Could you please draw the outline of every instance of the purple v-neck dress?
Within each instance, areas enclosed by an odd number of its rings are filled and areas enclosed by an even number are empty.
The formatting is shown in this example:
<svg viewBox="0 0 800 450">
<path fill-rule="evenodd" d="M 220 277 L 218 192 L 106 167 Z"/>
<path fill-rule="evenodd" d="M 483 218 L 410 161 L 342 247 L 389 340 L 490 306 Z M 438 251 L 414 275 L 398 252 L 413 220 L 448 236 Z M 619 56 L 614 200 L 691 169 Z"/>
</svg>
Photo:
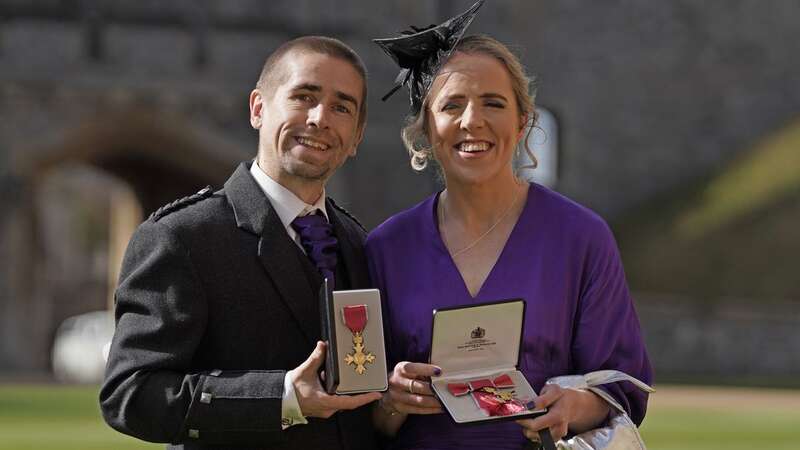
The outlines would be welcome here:
<svg viewBox="0 0 800 450">
<path fill-rule="evenodd" d="M 538 393 L 548 378 L 560 375 L 579 374 L 602 369 L 621 370 L 647 383 L 652 382 L 652 373 L 614 238 L 606 223 L 596 214 L 566 198 L 537 184 L 531 184 L 525 207 L 498 260 L 475 298 L 470 295 L 439 234 L 436 214 L 437 194 L 412 208 L 393 216 L 373 231 L 367 239 L 367 252 L 373 281 L 381 291 L 385 310 L 387 348 L 391 368 L 399 361 L 428 362 L 430 349 L 432 309 L 512 298 L 524 298 L 527 304 L 524 335 L 519 368 Z M 520 449 L 525 441 L 520 427 L 512 421 L 478 425 L 455 425 L 446 414 L 432 415 L 410 415 L 391 445 L 395 449 Z M 644 417 L 648 397 L 626 382 L 608 385 L 607 389 L 638 424 Z"/>
</svg>

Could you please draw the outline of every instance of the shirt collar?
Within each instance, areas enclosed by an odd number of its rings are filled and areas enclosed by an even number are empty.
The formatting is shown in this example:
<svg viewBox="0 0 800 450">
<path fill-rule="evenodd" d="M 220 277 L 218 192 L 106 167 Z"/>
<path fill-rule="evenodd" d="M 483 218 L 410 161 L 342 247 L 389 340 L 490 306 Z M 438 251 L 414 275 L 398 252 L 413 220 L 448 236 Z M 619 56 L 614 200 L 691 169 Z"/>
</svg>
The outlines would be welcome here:
<svg viewBox="0 0 800 450">
<path fill-rule="evenodd" d="M 291 223 L 297 217 L 309 214 L 316 210 L 320 210 L 324 216 L 328 219 L 325 203 L 326 196 L 324 188 L 319 198 L 315 204 L 311 205 L 307 204 L 288 189 L 277 182 L 267 175 L 258 165 L 257 161 L 254 161 L 250 168 L 250 172 L 269 200 L 279 217 L 282 223 L 287 229 L 291 229 Z"/>
</svg>

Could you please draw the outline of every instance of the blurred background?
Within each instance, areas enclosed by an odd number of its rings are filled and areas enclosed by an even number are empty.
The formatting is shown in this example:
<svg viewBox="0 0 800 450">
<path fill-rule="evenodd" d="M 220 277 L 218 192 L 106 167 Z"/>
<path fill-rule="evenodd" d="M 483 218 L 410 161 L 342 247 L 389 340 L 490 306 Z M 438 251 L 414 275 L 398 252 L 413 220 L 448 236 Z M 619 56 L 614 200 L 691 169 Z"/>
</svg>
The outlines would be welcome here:
<svg viewBox="0 0 800 450">
<path fill-rule="evenodd" d="M 542 163 L 539 169 L 522 171 L 524 177 L 543 183 L 602 214 L 616 233 L 661 391 L 653 396 L 643 431 L 652 448 L 798 448 L 789 423 L 800 423 L 800 119 L 800 3 L 796 0 L 621 1 L 535 0 L 488 0 L 468 33 L 488 33 L 513 47 L 538 81 L 541 123 L 529 145 Z M 95 406 L 104 348 L 114 330 L 109 310 L 121 258 L 134 227 L 160 206 L 208 185 L 220 188 L 238 162 L 255 157 L 257 134 L 249 127 L 247 99 L 267 55 L 285 40 L 304 34 L 332 35 L 350 44 L 364 59 L 370 75 L 369 121 L 357 158 L 347 163 L 328 186 L 331 194 L 370 228 L 440 188 L 434 173 L 413 173 L 398 135 L 408 105 L 405 93 L 381 103 L 398 70 L 370 39 L 390 36 L 410 25 L 437 23 L 471 6 L 471 0 L 271 0 L 209 0 L 164 2 L 151 0 L 0 0 L 0 448 L 144 448 L 103 426 Z M 717 425 L 721 437 L 708 435 Z"/>
</svg>

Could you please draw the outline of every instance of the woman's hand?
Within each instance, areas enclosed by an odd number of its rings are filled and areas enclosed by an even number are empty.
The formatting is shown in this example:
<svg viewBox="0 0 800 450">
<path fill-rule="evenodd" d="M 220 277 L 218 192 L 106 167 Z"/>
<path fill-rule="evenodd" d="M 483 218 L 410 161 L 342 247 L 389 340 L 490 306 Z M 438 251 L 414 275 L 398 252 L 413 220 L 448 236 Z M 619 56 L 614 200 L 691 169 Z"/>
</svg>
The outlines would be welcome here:
<svg viewBox="0 0 800 450">
<path fill-rule="evenodd" d="M 535 441 L 539 440 L 538 431 L 548 427 L 554 440 L 562 439 L 569 431 L 580 433 L 599 426 L 606 418 L 610 412 L 610 408 L 604 400 L 590 391 L 583 390 L 562 388 L 557 385 L 546 385 L 535 400 L 536 408 L 548 408 L 548 413 L 532 419 L 525 419 L 516 421 L 523 427 L 523 433 L 527 438 Z"/>
<path fill-rule="evenodd" d="M 373 413 L 373 420 L 377 429 L 387 436 L 394 436 L 402 425 L 409 414 L 435 414 L 443 412 L 442 405 L 435 397 L 431 389 L 429 380 L 431 376 L 441 374 L 441 369 L 432 365 L 420 363 L 400 362 L 389 375 L 389 388 L 383 395 Z"/>
<path fill-rule="evenodd" d="M 382 408 L 389 413 L 414 414 L 437 414 L 443 412 L 442 405 L 432 392 L 429 380 L 431 376 L 441 374 L 441 369 L 433 365 L 421 363 L 414 363 L 405 361 L 397 364 L 389 377 L 389 388 L 383 395 L 380 403 Z"/>
</svg>

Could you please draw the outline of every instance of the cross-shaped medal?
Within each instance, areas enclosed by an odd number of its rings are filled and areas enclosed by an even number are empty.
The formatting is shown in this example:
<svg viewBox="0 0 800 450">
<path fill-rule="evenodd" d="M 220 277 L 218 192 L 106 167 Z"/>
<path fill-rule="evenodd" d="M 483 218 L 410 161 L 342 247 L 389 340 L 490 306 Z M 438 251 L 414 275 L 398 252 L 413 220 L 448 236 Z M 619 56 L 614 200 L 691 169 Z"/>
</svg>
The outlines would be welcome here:
<svg viewBox="0 0 800 450">
<path fill-rule="evenodd" d="M 360 332 L 353 333 L 353 343 L 354 345 L 352 354 L 347 354 L 344 361 L 349 365 L 356 365 L 355 370 L 359 375 L 363 374 L 366 370 L 365 364 L 370 363 L 374 363 L 375 359 L 375 355 L 370 352 L 364 352 L 363 338 Z"/>
<path fill-rule="evenodd" d="M 354 370 L 360 375 L 367 371 L 366 364 L 373 364 L 376 358 L 374 354 L 365 350 L 364 341 L 362 334 L 368 319 L 366 305 L 357 305 L 345 306 L 343 309 L 343 318 L 345 325 L 349 328 L 353 335 L 353 353 L 347 354 L 344 360 L 347 365 L 355 365 Z"/>
</svg>

